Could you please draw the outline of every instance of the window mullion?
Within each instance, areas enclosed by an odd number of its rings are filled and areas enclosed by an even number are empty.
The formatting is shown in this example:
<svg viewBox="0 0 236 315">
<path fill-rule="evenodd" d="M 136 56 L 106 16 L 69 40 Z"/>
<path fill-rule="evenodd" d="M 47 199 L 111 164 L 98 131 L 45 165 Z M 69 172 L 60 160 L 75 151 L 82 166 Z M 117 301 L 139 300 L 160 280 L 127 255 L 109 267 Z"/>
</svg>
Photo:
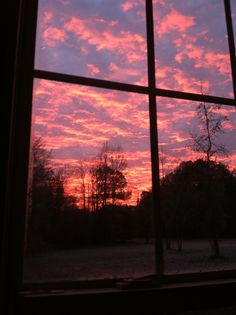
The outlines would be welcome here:
<svg viewBox="0 0 236 315">
<path fill-rule="evenodd" d="M 232 76 L 234 93 L 234 97 L 236 100 L 236 67 L 235 48 L 234 35 L 233 31 L 232 18 L 231 11 L 230 0 L 224 0 L 225 12 L 225 13 L 227 28 L 228 41 L 230 54 L 231 64 Z"/>
<path fill-rule="evenodd" d="M 153 205 L 153 209 L 155 244 L 155 252 L 156 270 L 157 278 L 163 274 L 164 265 L 163 254 L 162 233 L 161 214 L 160 191 L 160 178 L 159 165 L 158 142 L 157 119 L 156 102 L 155 87 L 156 89 L 155 70 L 155 61 L 154 38 L 154 30 L 153 13 L 153 9 L 152 0 L 146 0 L 146 14 L 147 48 L 148 72 L 149 103 L 150 134 L 151 148 L 152 177 L 152 187 Z"/>
</svg>

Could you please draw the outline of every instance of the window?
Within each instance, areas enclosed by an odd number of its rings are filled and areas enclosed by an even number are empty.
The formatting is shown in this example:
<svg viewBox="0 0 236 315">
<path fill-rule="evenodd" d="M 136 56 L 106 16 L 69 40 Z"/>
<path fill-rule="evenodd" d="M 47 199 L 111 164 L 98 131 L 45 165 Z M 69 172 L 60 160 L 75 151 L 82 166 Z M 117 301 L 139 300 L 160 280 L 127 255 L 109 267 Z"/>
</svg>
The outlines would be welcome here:
<svg viewBox="0 0 236 315">
<path fill-rule="evenodd" d="M 175 1 L 161 2 L 157 1 L 154 5 L 155 35 L 156 72 L 157 86 L 165 89 L 178 90 L 186 92 L 201 93 L 201 89 L 208 91 L 208 94 L 226 97 L 232 97 L 232 80 L 230 66 L 230 59 L 227 38 L 227 30 L 225 20 L 224 5 L 224 1 L 201 1 L 194 4 L 184 0 L 179 2 Z M 211 12 L 211 18 L 209 21 L 209 12 Z M 169 80 L 170 76 L 173 79 Z"/>
<path fill-rule="evenodd" d="M 234 225 L 236 221 L 233 204 L 235 184 L 235 84 L 235 51 L 229 1 L 205 1 L 198 5 L 193 1 L 174 2 L 153 1 L 113 1 L 108 8 L 107 1 L 44 1 L 39 1 L 35 63 L 31 81 L 33 96 L 30 155 L 26 219 L 26 252 L 24 263 L 23 288 L 46 288 L 46 283 L 52 288 L 60 287 L 60 282 L 77 282 L 77 286 L 110 286 L 118 282 L 122 285 L 140 283 L 145 280 L 150 284 L 155 275 L 165 283 L 170 275 L 180 274 L 180 279 L 194 279 L 194 273 L 206 272 L 206 279 L 210 272 L 216 271 L 220 275 L 228 269 L 232 272 L 235 268 L 235 239 Z M 219 257 L 209 259 L 210 252 L 204 239 L 211 240 Z M 212 138 L 205 134 L 209 146 L 199 138 L 204 130 L 212 133 Z M 205 6 L 215 13 L 212 20 L 207 19 Z M 26 106 L 28 121 L 31 114 L 31 104 Z M 21 95 L 28 103 L 30 96 Z M 218 244 L 225 257 L 218 253 Z M 23 147 L 30 147 L 26 139 Z M 227 211 L 221 210 L 227 205 Z"/>
</svg>

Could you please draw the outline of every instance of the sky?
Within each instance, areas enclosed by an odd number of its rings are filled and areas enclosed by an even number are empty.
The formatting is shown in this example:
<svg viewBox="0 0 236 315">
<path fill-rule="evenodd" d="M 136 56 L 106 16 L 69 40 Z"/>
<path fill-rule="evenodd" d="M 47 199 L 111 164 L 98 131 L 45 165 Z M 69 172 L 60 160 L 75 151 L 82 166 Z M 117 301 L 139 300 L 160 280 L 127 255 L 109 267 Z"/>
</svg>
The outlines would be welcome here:
<svg viewBox="0 0 236 315">
<path fill-rule="evenodd" d="M 121 146 L 128 165 L 124 172 L 128 183 L 128 187 L 133 192 L 130 203 L 134 204 L 142 191 L 151 188 L 149 120 L 147 96 L 139 94 L 102 89 L 35 79 L 32 124 L 32 135 L 42 137 L 47 148 L 52 150 L 52 162 L 55 167 L 64 167 L 71 171 L 82 162 L 88 168 L 94 163 L 103 144 L 107 141 L 112 144 Z M 126 1 L 122 0 L 40 0 L 39 5 L 35 63 L 35 69 L 44 70 L 146 86 L 147 76 L 145 0 Z M 188 92 L 201 93 L 232 98 L 233 92 L 225 22 L 223 10 L 223 0 L 177 0 L 154 0 L 156 77 L 157 87 Z M 173 170 L 181 161 L 201 157 L 191 151 L 191 132 L 199 131 L 199 123 L 196 117 L 196 109 L 198 102 L 157 97 L 158 134 L 161 162 L 161 177 Z M 226 163 L 231 169 L 235 167 L 236 155 L 236 111 L 233 107 L 222 106 L 220 112 L 229 119 L 224 126 L 225 133 L 218 138 L 220 143 L 224 143 L 231 154 L 227 157 L 216 157 L 220 161 Z M 78 179 L 73 173 L 66 183 L 67 193 L 77 193 Z M 235 5 L 232 11 L 235 17 L 236 10 Z"/>
</svg>

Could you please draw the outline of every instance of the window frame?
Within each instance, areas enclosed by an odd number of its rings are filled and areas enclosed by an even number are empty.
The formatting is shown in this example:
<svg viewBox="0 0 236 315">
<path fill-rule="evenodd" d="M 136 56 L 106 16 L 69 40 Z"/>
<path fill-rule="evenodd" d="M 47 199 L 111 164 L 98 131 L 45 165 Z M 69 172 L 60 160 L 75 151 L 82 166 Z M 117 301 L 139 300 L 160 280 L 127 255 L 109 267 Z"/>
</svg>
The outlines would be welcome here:
<svg viewBox="0 0 236 315">
<path fill-rule="evenodd" d="M 204 281 L 209 281 L 204 285 L 211 285 L 209 279 L 216 280 L 220 288 L 228 282 L 236 288 L 236 270 L 206 273 L 199 279 L 199 274 L 195 275 L 166 277 L 163 273 L 164 267 L 161 222 L 160 190 L 158 142 L 157 117 L 157 106 L 156 97 L 159 96 L 233 106 L 236 106 L 236 63 L 234 38 L 230 5 L 230 0 L 224 0 L 226 21 L 227 27 L 234 95 L 233 99 L 220 97 L 162 89 L 156 87 L 153 12 L 152 0 L 145 0 L 146 4 L 147 55 L 148 69 L 148 87 L 135 85 L 58 73 L 34 69 L 34 59 L 38 1 L 18 0 L 18 21 L 15 65 L 13 70 L 14 80 L 12 91 L 12 104 L 9 147 L 6 183 L 5 208 L 3 246 L 3 258 L 1 262 L 1 273 L 3 280 L 2 288 L 5 292 L 5 303 L 12 303 L 12 308 L 26 303 L 27 296 L 34 300 L 35 294 L 39 290 L 56 289 L 60 290 L 64 287 L 75 289 L 79 288 L 77 283 L 56 285 L 55 283 L 36 286 L 29 295 L 22 285 L 22 274 L 25 233 L 25 222 L 27 199 L 27 183 L 29 156 L 33 83 L 33 79 L 43 79 L 115 90 L 120 91 L 140 93 L 148 96 L 149 100 L 150 129 L 151 143 L 152 185 L 153 193 L 154 225 L 157 232 L 155 238 L 156 268 L 156 279 L 154 291 L 159 291 L 171 282 L 178 291 L 178 285 L 194 287 L 193 281 L 199 281 L 197 286 L 201 287 Z M 46 291 L 40 296 L 44 298 L 50 293 Z M 78 299 L 78 291 L 74 294 L 68 293 L 71 297 L 75 295 Z M 100 282 L 96 290 L 102 286 Z M 151 291 L 150 281 L 148 285 Z M 140 289 L 145 289 L 141 285 Z M 110 287 L 111 283 L 106 286 Z"/>
</svg>

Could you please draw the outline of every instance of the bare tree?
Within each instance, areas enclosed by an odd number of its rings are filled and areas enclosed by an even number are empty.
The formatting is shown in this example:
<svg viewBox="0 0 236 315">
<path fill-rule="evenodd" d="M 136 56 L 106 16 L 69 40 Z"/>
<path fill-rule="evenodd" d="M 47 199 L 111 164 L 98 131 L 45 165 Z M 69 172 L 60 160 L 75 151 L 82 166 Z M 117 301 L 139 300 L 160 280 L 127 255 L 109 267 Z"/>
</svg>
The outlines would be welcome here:
<svg viewBox="0 0 236 315">
<path fill-rule="evenodd" d="M 82 199 L 83 208 L 85 211 L 86 207 L 86 183 L 85 179 L 86 175 L 86 168 L 83 162 L 84 161 L 80 161 L 78 167 L 78 174 L 80 178 L 80 192 Z"/>
<path fill-rule="evenodd" d="M 224 133 L 223 126 L 228 119 L 227 117 L 217 112 L 221 107 L 220 105 L 211 104 L 207 104 L 203 102 L 198 105 L 196 109 L 198 118 L 200 122 L 200 132 L 191 133 L 192 140 L 192 144 L 191 148 L 196 152 L 200 152 L 204 154 L 206 161 L 210 161 L 213 156 L 219 155 L 228 156 L 228 151 L 225 146 L 225 145 L 218 143 L 217 139 L 220 133 Z"/>
<path fill-rule="evenodd" d="M 166 159 L 163 147 L 163 145 L 160 145 L 159 148 L 159 154 L 160 152 L 159 157 L 160 163 L 161 175 L 162 179 L 165 175 L 165 165 Z"/>
</svg>

